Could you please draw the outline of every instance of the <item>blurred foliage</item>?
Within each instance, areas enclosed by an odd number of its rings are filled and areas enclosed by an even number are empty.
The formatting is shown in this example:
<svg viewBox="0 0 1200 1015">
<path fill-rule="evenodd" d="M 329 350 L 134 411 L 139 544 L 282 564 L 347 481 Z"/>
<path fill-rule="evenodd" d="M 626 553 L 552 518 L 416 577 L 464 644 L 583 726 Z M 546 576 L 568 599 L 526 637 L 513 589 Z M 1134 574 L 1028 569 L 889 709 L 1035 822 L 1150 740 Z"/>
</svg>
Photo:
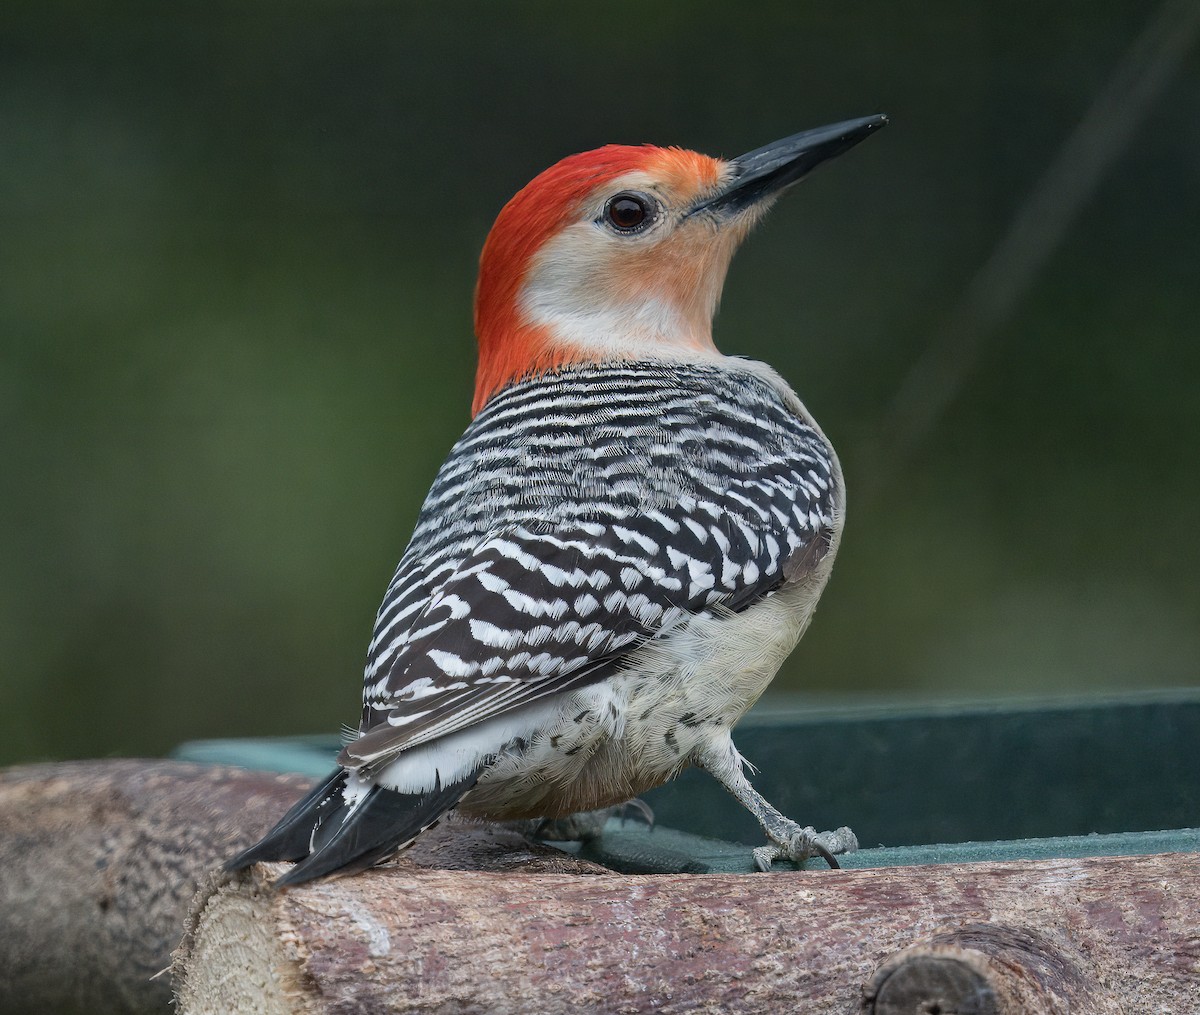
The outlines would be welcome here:
<svg viewBox="0 0 1200 1015">
<path fill-rule="evenodd" d="M 933 434 L 882 490 L 855 501 L 887 401 L 1148 16 L 1135 0 L 1054 4 L 802 5 L 696 2 L 589 4 L 213 3 L 8 3 L 0 26 L 0 760 L 161 752 L 185 738 L 327 730 L 357 717 L 361 663 L 376 607 L 439 462 L 468 419 L 473 360 L 470 299 L 477 251 L 499 206 L 530 177 L 562 155 L 610 141 L 674 143 L 729 156 L 806 127 L 885 110 L 894 126 L 789 195 L 734 262 L 716 335 L 723 349 L 771 361 L 796 386 L 841 452 L 851 493 L 847 538 L 817 621 L 775 686 L 835 693 L 975 694 L 1152 687 L 1200 683 L 1200 470 L 1200 245 L 1200 59 L 1192 52 L 1012 321 L 992 341 Z"/>
</svg>

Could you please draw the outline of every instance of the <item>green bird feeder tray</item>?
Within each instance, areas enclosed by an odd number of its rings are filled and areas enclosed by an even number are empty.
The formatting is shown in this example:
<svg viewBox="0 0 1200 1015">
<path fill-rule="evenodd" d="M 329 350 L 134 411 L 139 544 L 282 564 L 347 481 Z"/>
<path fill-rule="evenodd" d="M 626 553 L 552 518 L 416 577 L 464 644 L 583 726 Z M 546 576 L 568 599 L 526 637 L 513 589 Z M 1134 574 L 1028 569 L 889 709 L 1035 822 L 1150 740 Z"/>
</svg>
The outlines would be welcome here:
<svg viewBox="0 0 1200 1015">
<path fill-rule="evenodd" d="M 785 815 L 820 829 L 848 825 L 856 831 L 862 849 L 839 859 L 845 869 L 996 860 L 1070 858 L 1200 851 L 1200 692 L 1181 691 L 1131 696 L 897 708 L 885 705 L 810 708 L 779 697 L 754 709 L 734 732 L 740 752 L 759 770 L 753 784 Z M 634 819 L 610 819 L 600 835 L 586 842 L 552 843 L 620 873 L 752 872 L 751 848 L 765 842 L 759 825 L 709 775 L 691 769 L 676 780 L 643 796 L 655 816 L 652 828 Z M 176 759 L 319 776 L 329 771 L 340 745 L 335 736 L 186 742 L 173 753 Z"/>
</svg>

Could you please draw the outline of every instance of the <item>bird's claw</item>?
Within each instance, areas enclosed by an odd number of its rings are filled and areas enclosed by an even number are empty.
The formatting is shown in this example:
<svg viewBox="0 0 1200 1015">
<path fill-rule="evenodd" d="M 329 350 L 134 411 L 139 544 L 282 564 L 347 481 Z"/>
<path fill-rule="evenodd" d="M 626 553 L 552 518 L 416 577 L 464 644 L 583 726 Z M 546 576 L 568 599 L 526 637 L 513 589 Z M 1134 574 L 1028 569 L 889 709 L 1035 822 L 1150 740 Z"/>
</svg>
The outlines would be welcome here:
<svg viewBox="0 0 1200 1015">
<path fill-rule="evenodd" d="M 832 869 L 840 869 L 835 855 L 852 852 L 858 849 L 858 840 L 850 828 L 843 826 L 835 830 L 819 833 L 811 826 L 803 828 L 795 826 L 785 841 L 777 840 L 753 850 L 753 857 L 756 868 L 762 872 L 769 871 L 776 860 L 787 859 L 800 866 L 813 855 L 821 856 Z"/>
<path fill-rule="evenodd" d="M 618 817 L 623 827 L 627 819 L 634 818 L 639 820 L 646 826 L 647 830 L 653 830 L 655 823 L 654 810 L 640 798 L 635 797 L 613 808 L 613 816 Z"/>
</svg>

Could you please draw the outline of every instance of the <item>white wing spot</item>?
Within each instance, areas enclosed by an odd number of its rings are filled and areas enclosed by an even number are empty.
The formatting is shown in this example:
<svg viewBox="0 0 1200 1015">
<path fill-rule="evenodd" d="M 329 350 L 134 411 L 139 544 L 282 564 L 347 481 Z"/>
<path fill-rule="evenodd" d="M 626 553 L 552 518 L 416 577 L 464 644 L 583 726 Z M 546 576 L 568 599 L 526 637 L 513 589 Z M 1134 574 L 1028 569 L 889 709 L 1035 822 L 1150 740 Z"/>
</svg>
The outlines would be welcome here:
<svg viewBox="0 0 1200 1015">
<path fill-rule="evenodd" d="M 451 618 L 455 620 L 460 620 L 469 615 L 470 611 L 469 605 L 457 595 L 449 594 L 443 600 L 441 604 L 445 608 L 449 609 Z"/>
<path fill-rule="evenodd" d="M 431 710 L 427 710 L 419 712 L 402 713 L 392 712 L 386 717 L 389 725 L 396 726 L 401 726 L 409 724 L 429 714 Z"/>
<path fill-rule="evenodd" d="M 431 648 L 427 653 L 428 658 L 445 674 L 452 677 L 471 677 L 478 671 L 478 665 L 471 661 L 465 660 L 455 654 Z"/>
<path fill-rule="evenodd" d="M 643 534 L 621 526 L 613 525 L 613 532 L 625 543 L 635 543 L 647 553 L 652 555 L 658 553 L 659 549 L 657 542 Z"/>
<path fill-rule="evenodd" d="M 522 642 L 523 632 L 505 629 L 484 620 L 471 619 L 469 623 L 471 632 L 477 641 L 490 647 L 505 649 L 512 649 Z"/>
<path fill-rule="evenodd" d="M 510 587 L 508 582 L 501 577 L 494 575 L 487 571 L 482 571 L 477 574 L 477 579 L 481 586 L 487 591 L 496 594 L 502 593 Z"/>
</svg>

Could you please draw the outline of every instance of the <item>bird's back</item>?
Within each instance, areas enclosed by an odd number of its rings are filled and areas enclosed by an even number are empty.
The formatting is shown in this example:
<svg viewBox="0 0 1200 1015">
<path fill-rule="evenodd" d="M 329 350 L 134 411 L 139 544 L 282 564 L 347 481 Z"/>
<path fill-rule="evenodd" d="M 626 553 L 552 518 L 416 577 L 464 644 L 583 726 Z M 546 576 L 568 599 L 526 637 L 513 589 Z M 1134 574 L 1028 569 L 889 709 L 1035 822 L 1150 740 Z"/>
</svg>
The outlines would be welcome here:
<svg viewBox="0 0 1200 1015">
<path fill-rule="evenodd" d="M 580 365 L 513 385 L 492 399 L 452 449 L 425 501 L 412 539 L 381 606 L 368 656 L 364 724 L 369 728 L 405 698 L 409 683 L 432 676 L 412 651 L 433 633 L 454 629 L 452 653 L 467 668 L 441 674 L 452 681 L 482 677 L 536 678 L 526 639 L 514 639 L 516 651 L 486 675 L 483 669 L 503 654 L 496 645 L 462 644 L 465 637 L 540 628 L 537 654 L 566 659 L 582 628 L 612 656 L 693 614 L 719 605 L 738 611 L 780 585 L 786 567 L 815 539 L 830 540 L 840 520 L 841 479 L 834 455 L 819 431 L 784 393 L 741 361 L 709 364 L 666 362 Z M 483 544 L 501 537 L 509 559 L 526 553 L 556 594 L 533 604 L 512 594 L 471 596 L 468 616 L 461 600 L 428 609 Z M 583 582 L 555 582 L 567 544 L 565 555 L 585 564 Z M 595 653 L 579 653 L 580 669 L 594 660 Z"/>
</svg>

